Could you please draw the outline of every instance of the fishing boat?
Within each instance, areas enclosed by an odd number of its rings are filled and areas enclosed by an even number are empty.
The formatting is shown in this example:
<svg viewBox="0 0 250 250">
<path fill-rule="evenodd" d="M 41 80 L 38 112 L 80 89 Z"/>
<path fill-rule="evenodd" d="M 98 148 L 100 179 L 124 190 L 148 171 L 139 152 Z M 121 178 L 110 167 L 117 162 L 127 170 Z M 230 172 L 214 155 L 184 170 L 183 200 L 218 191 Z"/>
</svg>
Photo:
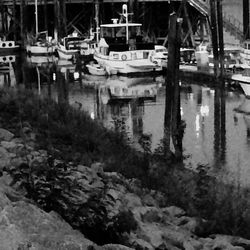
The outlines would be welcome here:
<svg viewBox="0 0 250 250">
<path fill-rule="evenodd" d="M 153 60 L 153 55 L 155 51 L 154 44 L 150 42 L 143 41 L 143 38 L 141 34 L 141 23 L 132 23 L 128 22 L 128 17 L 130 13 L 127 12 L 127 6 L 128 5 L 124 4 L 122 10 L 121 18 L 118 23 L 118 19 L 112 19 L 114 23 L 108 24 L 104 24 L 100 25 L 100 40 L 98 44 L 97 48 L 94 54 L 94 58 L 99 64 L 103 66 L 117 69 L 118 73 L 122 74 L 139 73 L 151 72 L 158 71 L 162 70 L 162 66 L 157 63 L 159 62 Z"/>
<path fill-rule="evenodd" d="M 115 69 L 110 68 L 99 65 L 101 64 L 95 63 L 89 63 L 91 64 L 87 64 L 86 66 L 88 70 L 91 75 L 103 76 L 108 75 L 115 75 L 117 74 L 117 70 Z"/>
<path fill-rule="evenodd" d="M 49 37 L 48 35 L 48 31 L 44 31 L 40 32 L 38 30 L 38 0 L 35 0 L 35 36 L 29 35 L 27 38 L 26 50 L 29 55 L 39 55 L 37 56 L 45 55 L 49 55 L 53 53 L 54 51 L 54 46 L 52 42 L 52 37 Z"/>
<path fill-rule="evenodd" d="M 0 55 L 4 55 L 13 53 L 17 52 L 20 48 L 20 45 L 18 45 L 14 42 L 16 41 L 5 40 L 1 40 L 0 38 Z"/>
<path fill-rule="evenodd" d="M 61 39 L 57 46 L 57 50 L 59 58 L 68 60 L 72 60 L 78 53 L 80 56 L 80 52 L 85 39 L 84 37 L 78 36 L 78 34 L 74 32 L 70 35 Z"/>
</svg>

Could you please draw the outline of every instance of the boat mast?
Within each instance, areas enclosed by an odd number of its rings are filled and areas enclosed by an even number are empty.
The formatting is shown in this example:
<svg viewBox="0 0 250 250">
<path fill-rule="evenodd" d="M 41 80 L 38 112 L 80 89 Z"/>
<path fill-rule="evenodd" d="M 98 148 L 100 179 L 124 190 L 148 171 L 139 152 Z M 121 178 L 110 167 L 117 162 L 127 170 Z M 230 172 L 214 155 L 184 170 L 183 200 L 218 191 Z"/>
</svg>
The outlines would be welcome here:
<svg viewBox="0 0 250 250">
<path fill-rule="evenodd" d="M 37 0 L 35 0 L 35 17 L 36 27 L 35 32 L 36 30 L 36 36 L 38 33 L 38 4 Z"/>
<path fill-rule="evenodd" d="M 99 42 L 99 1 L 97 1 L 99 0 L 95 1 L 95 15 L 96 29 L 96 41 Z"/>
<path fill-rule="evenodd" d="M 127 5 L 125 4 L 123 4 L 122 9 L 122 14 L 125 18 L 126 26 L 126 42 L 127 44 L 129 39 L 128 28 L 128 18 Z"/>
</svg>

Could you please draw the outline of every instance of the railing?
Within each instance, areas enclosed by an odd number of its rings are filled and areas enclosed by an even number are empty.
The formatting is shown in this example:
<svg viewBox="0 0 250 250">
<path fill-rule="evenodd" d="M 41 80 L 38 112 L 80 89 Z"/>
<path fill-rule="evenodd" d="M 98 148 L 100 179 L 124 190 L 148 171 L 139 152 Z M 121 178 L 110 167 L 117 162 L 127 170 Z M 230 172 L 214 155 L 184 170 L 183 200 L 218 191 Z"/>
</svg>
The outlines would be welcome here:
<svg viewBox="0 0 250 250">
<path fill-rule="evenodd" d="M 226 30 L 230 32 L 231 35 L 233 35 L 241 41 L 244 39 L 243 28 L 243 24 L 237 19 L 233 16 L 232 15 L 228 15 L 225 13 L 223 13 L 223 24 Z"/>
<path fill-rule="evenodd" d="M 209 13 L 209 1 L 207 0 L 188 0 L 189 4 L 195 8 L 203 15 L 207 17 L 208 17 Z"/>
</svg>

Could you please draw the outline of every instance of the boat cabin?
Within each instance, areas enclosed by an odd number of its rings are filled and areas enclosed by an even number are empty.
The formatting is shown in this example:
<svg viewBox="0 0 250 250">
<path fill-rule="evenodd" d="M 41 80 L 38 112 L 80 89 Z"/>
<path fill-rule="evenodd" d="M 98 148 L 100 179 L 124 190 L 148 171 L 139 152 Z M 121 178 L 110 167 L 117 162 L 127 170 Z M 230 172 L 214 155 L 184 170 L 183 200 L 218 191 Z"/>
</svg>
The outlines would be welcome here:
<svg viewBox="0 0 250 250">
<path fill-rule="evenodd" d="M 81 37 L 75 37 L 71 36 L 73 37 L 66 37 L 62 39 L 60 43 L 68 50 L 78 50 L 82 47 L 81 46 L 84 42 L 85 38 Z"/>
<path fill-rule="evenodd" d="M 249 50 L 250 50 L 250 40 L 246 40 L 245 42 L 244 40 L 243 47 L 244 49 Z"/>
<path fill-rule="evenodd" d="M 154 48 L 154 44 L 143 40 L 142 34 L 141 31 L 141 24 L 137 23 L 117 23 L 117 22 L 113 20 L 115 22 L 111 24 L 104 24 L 100 26 L 100 32 L 101 38 L 104 38 L 109 48 L 109 51 L 118 51 L 139 50 L 153 50 Z"/>
</svg>

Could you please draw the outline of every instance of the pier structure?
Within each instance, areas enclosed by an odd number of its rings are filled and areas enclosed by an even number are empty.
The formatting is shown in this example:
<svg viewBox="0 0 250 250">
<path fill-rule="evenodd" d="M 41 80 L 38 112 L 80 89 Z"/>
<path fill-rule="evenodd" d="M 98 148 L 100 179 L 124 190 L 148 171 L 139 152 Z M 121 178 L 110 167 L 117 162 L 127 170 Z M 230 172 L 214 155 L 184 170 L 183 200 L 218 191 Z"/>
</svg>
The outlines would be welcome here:
<svg viewBox="0 0 250 250">
<path fill-rule="evenodd" d="M 169 14 L 174 11 L 177 12 L 179 17 L 183 18 L 182 33 L 182 42 L 184 46 L 195 46 L 203 41 L 211 42 L 210 11 L 209 0 L 37 0 L 38 5 L 39 21 L 39 31 L 48 30 L 50 35 L 54 38 L 54 30 L 58 29 L 58 36 L 62 37 L 76 30 L 80 33 L 85 34 L 89 31 L 90 27 L 94 27 L 96 24 L 109 23 L 111 19 L 119 15 L 122 3 L 127 3 L 130 11 L 133 13 L 132 20 L 143 24 L 144 35 L 158 44 L 166 45 L 168 40 L 168 36 Z M 1 0 L 0 5 L 0 37 L 16 40 L 24 40 L 28 32 L 33 32 L 35 28 L 34 25 L 35 0 Z M 223 12 L 223 22 L 225 29 L 240 40 L 244 38 L 243 31 L 243 25 L 229 14 Z M 99 10 L 98 17 L 94 11 Z"/>
</svg>

